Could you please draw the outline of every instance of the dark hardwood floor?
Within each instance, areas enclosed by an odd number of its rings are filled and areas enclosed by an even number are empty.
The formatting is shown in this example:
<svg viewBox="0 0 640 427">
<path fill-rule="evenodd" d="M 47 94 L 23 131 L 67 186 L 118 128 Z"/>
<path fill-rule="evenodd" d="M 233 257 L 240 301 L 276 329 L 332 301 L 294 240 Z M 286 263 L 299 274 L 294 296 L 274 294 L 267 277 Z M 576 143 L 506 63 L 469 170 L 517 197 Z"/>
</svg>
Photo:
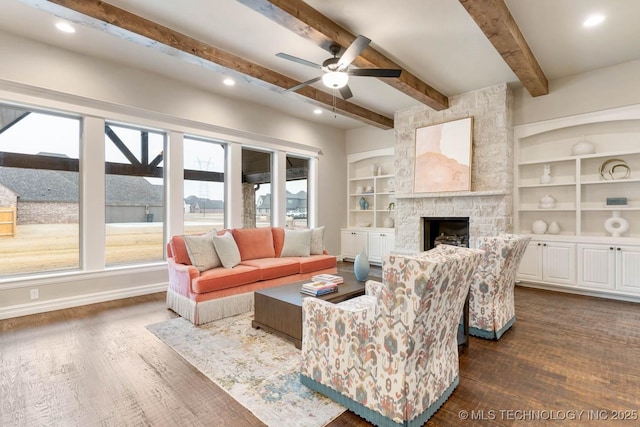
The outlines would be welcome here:
<svg viewBox="0 0 640 427">
<path fill-rule="evenodd" d="M 164 293 L 0 321 L 0 426 L 234 426 L 263 426 L 260 421 L 149 332 L 144 326 L 174 317 L 164 306 Z M 460 358 L 460 384 L 451 397 L 427 424 L 431 426 L 486 425 L 638 425 L 640 406 L 640 305 L 631 303 L 516 287 L 517 323 L 499 342 L 471 338 L 470 346 Z M 369 426 L 367 422 L 348 412 L 333 421 L 330 426 Z M 295 420 L 283 420 L 281 427 L 297 425 Z M 620 421 L 619 417 L 630 417 L 636 420 Z M 533 416 L 544 419 L 532 422 Z"/>
</svg>

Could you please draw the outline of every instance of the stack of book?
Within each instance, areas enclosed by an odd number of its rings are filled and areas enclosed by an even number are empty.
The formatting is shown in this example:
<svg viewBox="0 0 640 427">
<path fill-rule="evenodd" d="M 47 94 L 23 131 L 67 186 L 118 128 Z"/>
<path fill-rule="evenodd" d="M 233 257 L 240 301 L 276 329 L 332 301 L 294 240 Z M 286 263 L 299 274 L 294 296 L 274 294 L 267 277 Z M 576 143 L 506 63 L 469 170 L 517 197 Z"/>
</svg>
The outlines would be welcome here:
<svg viewBox="0 0 640 427">
<path fill-rule="evenodd" d="M 315 296 L 319 296 L 338 291 L 338 285 L 334 283 L 330 283 L 322 281 L 313 281 L 302 285 L 300 292 L 304 294 Z"/>
<path fill-rule="evenodd" d="M 320 274 L 312 277 L 312 281 L 315 282 L 322 282 L 334 284 L 340 284 L 344 282 L 344 279 L 340 276 L 329 274 Z"/>
</svg>

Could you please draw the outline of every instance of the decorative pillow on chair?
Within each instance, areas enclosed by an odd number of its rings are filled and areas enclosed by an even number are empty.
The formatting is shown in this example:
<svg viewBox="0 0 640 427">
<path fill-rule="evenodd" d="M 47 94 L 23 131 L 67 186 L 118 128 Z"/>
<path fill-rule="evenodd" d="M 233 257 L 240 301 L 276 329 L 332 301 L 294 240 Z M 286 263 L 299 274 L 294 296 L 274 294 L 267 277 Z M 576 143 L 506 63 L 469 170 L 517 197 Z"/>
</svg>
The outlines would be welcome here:
<svg viewBox="0 0 640 427">
<path fill-rule="evenodd" d="M 285 229 L 284 245 L 281 253 L 281 257 L 306 257 L 310 256 L 310 250 L 312 231 L 310 230 L 291 230 Z"/>
<path fill-rule="evenodd" d="M 310 255 L 323 254 L 324 252 L 324 239 L 323 241 L 325 227 L 323 226 L 316 228 L 312 229 L 310 248 Z"/>
<path fill-rule="evenodd" d="M 182 235 L 192 265 L 202 272 L 222 265 L 214 246 L 213 239 L 217 232 L 216 229 L 212 229 L 211 231 L 203 235 Z"/>
<path fill-rule="evenodd" d="M 222 264 L 225 268 L 232 268 L 241 262 L 241 256 L 237 245 L 231 233 L 227 232 L 221 236 L 213 236 L 213 243 Z"/>
</svg>

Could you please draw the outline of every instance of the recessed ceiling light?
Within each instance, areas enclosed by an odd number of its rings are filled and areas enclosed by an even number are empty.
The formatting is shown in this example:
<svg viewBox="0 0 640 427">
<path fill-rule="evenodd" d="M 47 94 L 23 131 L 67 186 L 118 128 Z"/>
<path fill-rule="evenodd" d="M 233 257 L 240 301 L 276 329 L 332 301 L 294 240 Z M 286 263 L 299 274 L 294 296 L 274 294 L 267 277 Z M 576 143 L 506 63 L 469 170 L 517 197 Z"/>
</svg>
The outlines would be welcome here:
<svg viewBox="0 0 640 427">
<path fill-rule="evenodd" d="M 223 81 L 223 84 L 227 86 L 233 86 L 235 85 L 235 81 L 233 79 L 229 78 L 225 78 Z"/>
<path fill-rule="evenodd" d="M 586 27 L 592 27 L 596 26 L 600 24 L 605 20 L 605 16 L 601 14 L 592 14 L 583 22 L 583 26 Z"/>
<path fill-rule="evenodd" d="M 322 114 L 322 110 L 318 108 L 317 108 L 313 110 L 313 113 L 317 115 Z"/>
<path fill-rule="evenodd" d="M 55 24 L 55 25 L 57 29 L 63 32 L 68 33 L 74 33 L 76 32 L 75 28 L 70 25 L 70 24 L 66 22 L 61 21 Z"/>
</svg>

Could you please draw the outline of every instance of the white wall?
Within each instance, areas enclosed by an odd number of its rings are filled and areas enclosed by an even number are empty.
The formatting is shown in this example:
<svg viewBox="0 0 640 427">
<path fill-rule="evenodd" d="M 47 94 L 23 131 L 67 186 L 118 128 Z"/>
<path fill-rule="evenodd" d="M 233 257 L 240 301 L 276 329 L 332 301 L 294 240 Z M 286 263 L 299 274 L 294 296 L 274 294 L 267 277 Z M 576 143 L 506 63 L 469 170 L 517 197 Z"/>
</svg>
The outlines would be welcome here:
<svg viewBox="0 0 640 427">
<path fill-rule="evenodd" d="M 357 153 L 393 147 L 395 143 L 395 129 L 384 130 L 368 126 L 349 130 L 346 131 L 346 150 L 347 154 Z"/>
<path fill-rule="evenodd" d="M 160 124 L 164 130 L 173 131 L 189 128 L 207 135 L 215 134 L 230 140 L 307 153 L 321 152 L 318 163 L 318 225 L 326 225 L 325 244 L 330 253 L 339 254 L 340 239 L 339 230 L 345 218 L 346 183 L 346 160 L 344 131 L 286 115 L 256 104 L 228 98 L 164 77 L 0 32 L 0 101 L 24 103 L 37 107 L 58 109 L 121 120 L 143 125 Z M 166 266 L 159 265 L 110 271 L 68 273 L 35 280 L 10 280 L 0 277 L 0 318 L 74 305 L 74 302 L 94 302 L 162 290 L 167 282 Z M 40 298 L 35 305 L 29 301 L 29 287 L 40 287 Z"/>
<path fill-rule="evenodd" d="M 550 81 L 550 94 L 532 98 L 525 89 L 521 88 L 514 91 L 514 125 L 518 125 L 602 110 L 629 105 L 640 104 L 640 60 L 634 61 L 596 70 L 590 72 Z"/>
</svg>

